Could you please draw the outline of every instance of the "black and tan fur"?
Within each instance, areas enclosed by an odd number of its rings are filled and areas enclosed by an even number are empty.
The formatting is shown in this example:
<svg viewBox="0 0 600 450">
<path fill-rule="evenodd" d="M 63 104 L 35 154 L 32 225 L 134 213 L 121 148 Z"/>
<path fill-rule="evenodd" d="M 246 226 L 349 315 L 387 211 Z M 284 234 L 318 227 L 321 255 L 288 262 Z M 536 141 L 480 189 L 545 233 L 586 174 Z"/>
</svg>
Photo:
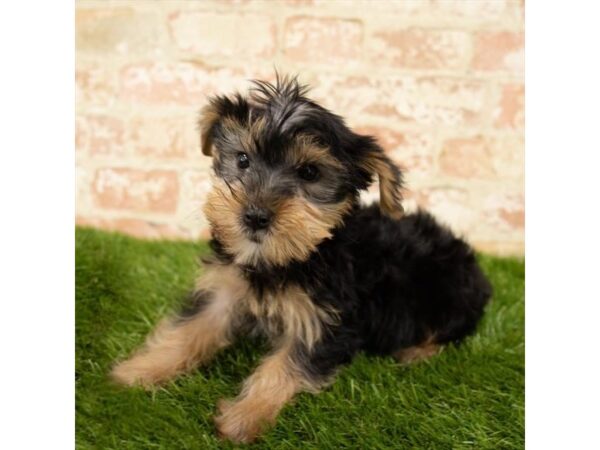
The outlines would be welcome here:
<svg viewBox="0 0 600 450">
<path fill-rule="evenodd" d="M 257 81 L 249 96 L 214 97 L 202 112 L 200 122 L 202 152 L 213 158 L 213 188 L 203 209 L 211 226 L 213 252 L 184 312 L 162 323 L 137 353 L 114 368 L 112 376 L 122 384 L 152 386 L 209 361 L 212 356 L 242 333 L 261 333 L 269 339 L 273 350 L 246 381 L 238 397 L 220 402 L 215 422 L 221 436 L 237 442 L 250 442 L 272 423 L 283 406 L 300 391 L 316 392 L 332 380 L 337 368 L 351 361 L 357 352 L 394 356 L 404 363 L 434 356 L 444 344 L 458 342 L 474 331 L 492 291 L 476 262 L 472 249 L 425 212 L 402 215 L 402 174 L 372 137 L 355 134 L 338 117 L 305 97 L 306 90 L 293 79 L 278 78 L 276 85 Z M 367 207 L 359 205 L 359 192 L 370 185 L 375 176 L 380 180 L 380 204 Z"/>
</svg>

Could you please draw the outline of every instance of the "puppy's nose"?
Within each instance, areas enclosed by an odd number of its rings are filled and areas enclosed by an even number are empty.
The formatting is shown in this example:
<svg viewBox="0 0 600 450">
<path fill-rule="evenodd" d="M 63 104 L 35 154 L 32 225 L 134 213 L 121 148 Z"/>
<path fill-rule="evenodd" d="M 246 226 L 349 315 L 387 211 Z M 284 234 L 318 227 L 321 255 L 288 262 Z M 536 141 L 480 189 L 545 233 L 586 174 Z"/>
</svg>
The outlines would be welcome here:
<svg viewBox="0 0 600 450">
<path fill-rule="evenodd" d="M 245 225 L 254 231 L 266 229 L 270 225 L 272 217 L 272 212 L 265 208 L 257 207 L 253 206 L 246 209 L 243 216 L 243 221 Z"/>
</svg>

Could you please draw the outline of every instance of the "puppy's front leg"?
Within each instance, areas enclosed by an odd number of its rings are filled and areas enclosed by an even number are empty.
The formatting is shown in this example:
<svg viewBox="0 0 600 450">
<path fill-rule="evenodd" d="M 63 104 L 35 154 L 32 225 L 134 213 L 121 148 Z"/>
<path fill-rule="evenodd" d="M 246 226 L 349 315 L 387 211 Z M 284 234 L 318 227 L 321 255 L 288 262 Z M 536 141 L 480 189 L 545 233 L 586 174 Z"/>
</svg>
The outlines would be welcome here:
<svg viewBox="0 0 600 450">
<path fill-rule="evenodd" d="M 219 404 L 220 415 L 214 419 L 218 430 L 221 436 L 235 442 L 251 442 L 267 427 L 273 424 L 279 412 L 288 401 L 298 392 L 302 389 L 304 378 L 300 370 L 293 362 L 292 346 L 288 344 L 280 347 L 264 359 L 258 368 L 245 382 L 242 391 L 238 397 L 231 401 L 222 400 Z"/>
<path fill-rule="evenodd" d="M 195 304 L 185 315 L 164 320 L 147 340 L 143 347 L 129 359 L 117 365 L 112 372 L 113 379 L 122 384 L 129 385 L 139 384 L 145 386 L 165 381 L 210 359 L 217 351 L 230 343 L 240 311 L 238 304 L 244 298 L 246 286 L 234 270 L 225 266 L 210 267 L 206 275 L 200 280 L 194 294 Z"/>
<path fill-rule="evenodd" d="M 332 329 L 330 334 L 311 348 L 298 341 L 287 342 L 280 346 L 270 355 L 266 357 L 254 373 L 247 379 L 239 396 L 232 401 L 221 401 L 218 407 L 220 414 L 214 421 L 221 436 L 235 442 L 251 442 L 268 427 L 274 423 L 279 412 L 294 395 L 303 391 L 315 393 L 332 382 L 336 371 L 339 367 L 350 362 L 360 347 L 360 340 L 353 331 L 348 330 Z"/>
</svg>

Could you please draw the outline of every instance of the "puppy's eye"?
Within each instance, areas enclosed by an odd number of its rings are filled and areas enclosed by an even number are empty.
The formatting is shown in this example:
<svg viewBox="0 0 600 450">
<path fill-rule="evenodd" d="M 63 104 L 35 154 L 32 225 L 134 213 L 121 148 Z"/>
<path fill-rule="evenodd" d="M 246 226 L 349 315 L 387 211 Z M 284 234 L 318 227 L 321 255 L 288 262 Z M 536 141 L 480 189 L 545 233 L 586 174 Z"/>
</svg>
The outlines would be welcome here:
<svg viewBox="0 0 600 450">
<path fill-rule="evenodd" d="M 298 170 L 298 173 L 299 177 L 306 181 L 314 181 L 318 178 L 319 174 L 319 170 L 316 166 L 311 164 L 301 166 Z"/>
<path fill-rule="evenodd" d="M 238 165 L 239 169 L 245 169 L 249 167 L 250 163 L 250 161 L 247 154 L 245 153 L 239 153 L 237 157 Z"/>
</svg>

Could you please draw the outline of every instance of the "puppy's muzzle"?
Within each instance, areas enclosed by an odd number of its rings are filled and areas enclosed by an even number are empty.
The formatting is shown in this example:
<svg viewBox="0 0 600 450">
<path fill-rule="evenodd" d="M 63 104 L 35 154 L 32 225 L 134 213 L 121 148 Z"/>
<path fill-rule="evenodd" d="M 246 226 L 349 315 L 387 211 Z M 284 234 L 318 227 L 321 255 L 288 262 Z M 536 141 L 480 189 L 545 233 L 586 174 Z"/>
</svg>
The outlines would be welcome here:
<svg viewBox="0 0 600 450">
<path fill-rule="evenodd" d="M 244 211 L 243 215 L 242 220 L 245 226 L 250 230 L 256 232 L 256 231 L 265 230 L 270 226 L 273 216 L 273 214 L 269 209 L 255 206 L 250 206 Z"/>
</svg>

